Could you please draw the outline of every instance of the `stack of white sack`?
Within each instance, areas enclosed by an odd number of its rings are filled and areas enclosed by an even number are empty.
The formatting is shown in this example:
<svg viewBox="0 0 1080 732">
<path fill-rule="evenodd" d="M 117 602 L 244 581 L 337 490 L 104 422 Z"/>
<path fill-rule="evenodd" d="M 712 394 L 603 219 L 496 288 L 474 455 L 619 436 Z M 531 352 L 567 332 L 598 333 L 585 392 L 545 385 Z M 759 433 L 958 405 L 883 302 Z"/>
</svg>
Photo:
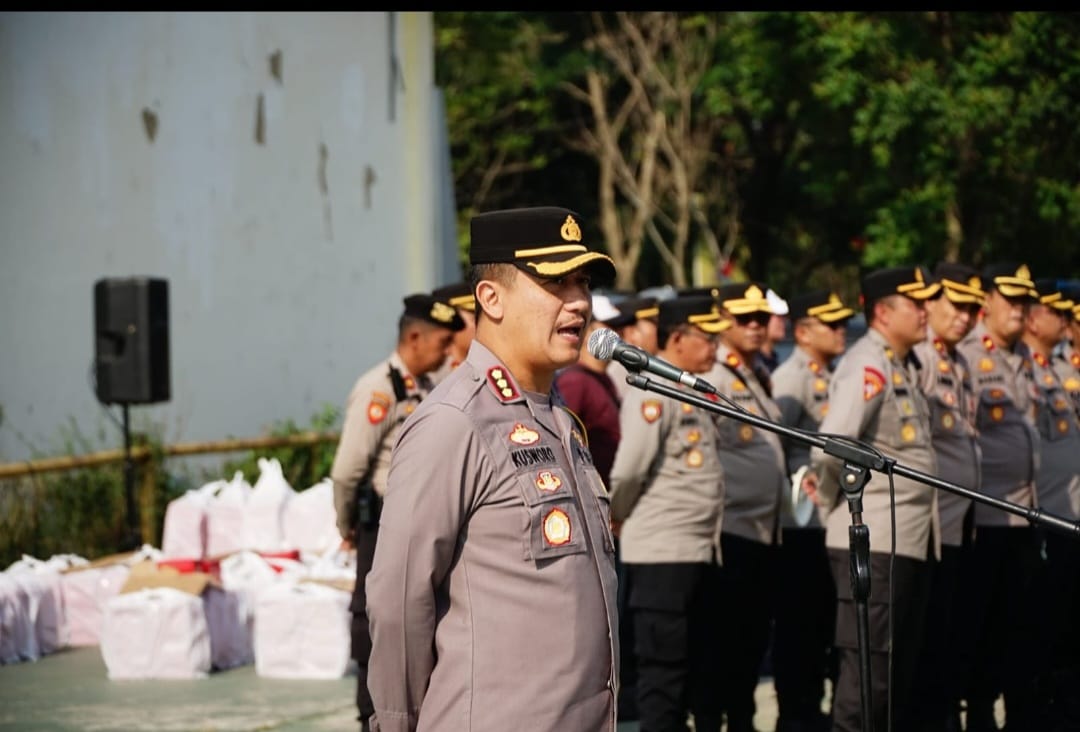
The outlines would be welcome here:
<svg viewBox="0 0 1080 732">
<path fill-rule="evenodd" d="M 144 544 L 138 551 L 111 555 L 91 561 L 75 556 L 68 562 L 69 566 L 61 569 L 60 582 L 63 600 L 64 636 L 70 646 L 99 645 L 104 610 L 108 600 L 118 594 L 126 581 L 134 564 L 147 560 L 155 560 L 161 557 L 160 550 Z"/>
<path fill-rule="evenodd" d="M 0 663 L 14 663 L 20 661 L 34 661 L 67 645 L 67 631 L 65 626 L 60 571 L 66 560 L 46 561 L 25 554 L 0 574 Z"/>
</svg>

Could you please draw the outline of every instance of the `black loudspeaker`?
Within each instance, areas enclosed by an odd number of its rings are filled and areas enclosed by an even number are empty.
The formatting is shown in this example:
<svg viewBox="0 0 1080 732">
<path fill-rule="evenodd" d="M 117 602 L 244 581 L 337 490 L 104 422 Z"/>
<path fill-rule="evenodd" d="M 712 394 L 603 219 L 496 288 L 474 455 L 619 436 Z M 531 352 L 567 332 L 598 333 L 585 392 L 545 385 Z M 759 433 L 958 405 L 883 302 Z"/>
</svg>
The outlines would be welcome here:
<svg viewBox="0 0 1080 732">
<path fill-rule="evenodd" d="M 94 286 L 95 354 L 96 395 L 101 403 L 151 403 L 168 401 L 170 397 L 170 368 L 168 290 L 167 280 L 145 277 L 100 279 Z"/>
</svg>

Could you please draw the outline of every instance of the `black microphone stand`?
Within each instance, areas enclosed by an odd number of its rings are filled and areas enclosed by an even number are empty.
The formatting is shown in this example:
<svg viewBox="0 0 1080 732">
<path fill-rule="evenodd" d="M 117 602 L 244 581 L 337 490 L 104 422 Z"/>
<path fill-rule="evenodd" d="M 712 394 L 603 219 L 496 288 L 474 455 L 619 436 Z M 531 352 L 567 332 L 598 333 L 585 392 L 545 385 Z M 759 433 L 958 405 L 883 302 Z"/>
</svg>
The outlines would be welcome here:
<svg viewBox="0 0 1080 732">
<path fill-rule="evenodd" d="M 1080 537 L 1080 524 L 1045 512 L 1038 508 L 1027 508 L 1011 502 L 982 494 L 976 491 L 905 466 L 856 441 L 807 433 L 737 409 L 723 406 L 705 397 L 656 382 L 641 374 L 630 372 L 625 380 L 632 386 L 664 395 L 679 401 L 785 436 L 801 443 L 820 448 L 827 454 L 843 461 L 840 477 L 840 488 L 847 500 L 853 523 L 849 528 L 850 580 L 857 613 L 857 639 L 859 648 L 861 712 L 864 732 L 873 732 L 873 720 L 870 712 L 871 678 L 868 602 L 871 588 L 869 527 L 862 522 L 862 494 L 873 470 L 904 476 L 933 487 L 943 489 L 981 503 L 1024 517 L 1031 523 L 1046 526 Z"/>
</svg>

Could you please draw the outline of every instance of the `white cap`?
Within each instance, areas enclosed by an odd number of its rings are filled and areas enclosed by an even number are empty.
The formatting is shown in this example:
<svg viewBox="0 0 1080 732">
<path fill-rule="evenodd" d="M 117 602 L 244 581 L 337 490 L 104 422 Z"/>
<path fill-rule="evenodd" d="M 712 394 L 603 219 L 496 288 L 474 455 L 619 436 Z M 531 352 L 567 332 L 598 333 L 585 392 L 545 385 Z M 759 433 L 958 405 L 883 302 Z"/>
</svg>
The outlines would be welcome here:
<svg viewBox="0 0 1080 732">
<path fill-rule="evenodd" d="M 599 322 L 605 322 L 620 316 L 621 314 L 608 297 L 603 294 L 592 294 L 592 307 L 593 319 Z"/>
<path fill-rule="evenodd" d="M 787 315 L 789 312 L 789 308 L 787 302 L 778 295 L 770 288 L 766 291 L 766 299 L 772 312 L 778 315 Z"/>
</svg>

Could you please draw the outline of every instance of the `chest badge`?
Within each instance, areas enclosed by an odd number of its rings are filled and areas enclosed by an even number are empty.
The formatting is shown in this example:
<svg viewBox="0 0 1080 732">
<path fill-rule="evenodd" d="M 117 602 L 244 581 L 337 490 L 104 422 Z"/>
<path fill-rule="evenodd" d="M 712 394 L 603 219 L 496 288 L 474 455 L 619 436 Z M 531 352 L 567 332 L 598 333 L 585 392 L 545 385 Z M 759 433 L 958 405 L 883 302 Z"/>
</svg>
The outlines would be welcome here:
<svg viewBox="0 0 1080 732">
<path fill-rule="evenodd" d="M 509 435 L 509 440 L 513 443 L 519 445 L 526 446 L 534 444 L 539 441 L 540 437 L 538 432 L 527 427 L 520 423 L 516 423 L 513 430 Z"/>
<path fill-rule="evenodd" d="M 942 415 L 942 424 L 944 428 L 948 430 L 952 430 L 955 424 L 955 419 L 951 413 L 946 413 Z"/>
<path fill-rule="evenodd" d="M 940 360 L 938 363 L 938 368 L 939 372 L 944 373 L 949 373 L 951 369 L 950 364 L 944 360 Z"/>
<path fill-rule="evenodd" d="M 983 372 L 989 372 L 993 370 L 994 366 L 993 361 L 989 358 L 984 357 L 979 360 L 978 365 L 979 370 Z"/>
<path fill-rule="evenodd" d="M 993 421 L 998 422 L 1002 420 L 1004 416 L 1004 409 L 999 406 L 993 406 L 990 411 L 990 416 Z"/>
<path fill-rule="evenodd" d="M 916 436 L 916 428 L 910 424 L 905 424 L 901 430 L 901 439 L 905 442 L 913 442 Z"/>
<path fill-rule="evenodd" d="M 556 475 L 550 471 L 546 470 L 538 472 L 535 483 L 537 487 L 541 492 L 550 493 L 556 491 L 562 484 L 562 480 Z"/>
<path fill-rule="evenodd" d="M 641 405 L 641 410 L 642 416 L 647 423 L 654 423 L 659 419 L 662 413 L 662 407 L 660 402 L 656 400 L 644 400 Z"/>
<path fill-rule="evenodd" d="M 754 435 L 753 428 L 752 426 L 744 424 L 739 427 L 739 435 L 740 439 L 744 442 L 748 442 L 752 440 Z"/>
<path fill-rule="evenodd" d="M 571 525 L 569 517 L 563 510 L 555 508 L 548 512 L 543 521 L 543 535 L 546 542 L 552 546 L 561 546 L 570 542 L 571 538 Z"/>
<path fill-rule="evenodd" d="M 687 452 L 686 463 L 690 468 L 699 468 L 703 465 L 704 459 L 703 453 L 698 448 L 693 448 Z"/>
<path fill-rule="evenodd" d="M 814 390 L 817 392 L 825 392 L 827 389 L 827 382 L 823 379 L 819 378 L 814 380 Z"/>
</svg>

